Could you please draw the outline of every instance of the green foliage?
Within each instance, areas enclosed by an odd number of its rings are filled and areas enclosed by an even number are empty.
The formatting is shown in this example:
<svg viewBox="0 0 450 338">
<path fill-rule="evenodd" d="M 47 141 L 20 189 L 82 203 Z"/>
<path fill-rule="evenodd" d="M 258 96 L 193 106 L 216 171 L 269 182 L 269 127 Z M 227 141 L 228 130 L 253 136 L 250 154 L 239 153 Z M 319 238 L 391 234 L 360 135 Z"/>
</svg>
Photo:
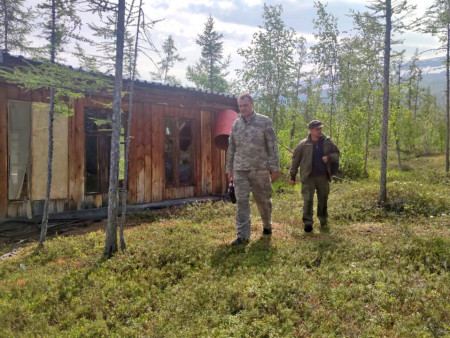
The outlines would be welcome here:
<svg viewBox="0 0 450 338">
<path fill-rule="evenodd" d="M 64 97 L 70 97 L 74 99 L 84 97 L 84 95 L 101 91 L 111 91 L 111 83 L 108 78 L 95 74 L 85 72 L 62 66 L 48 62 L 42 62 L 37 65 L 24 61 L 26 65 L 12 68 L 4 67 L 0 69 L 0 76 L 10 83 L 16 84 L 20 87 L 28 90 L 49 89 L 53 87 L 57 90 L 59 96 Z"/>
<path fill-rule="evenodd" d="M 282 5 L 277 5 L 273 6 L 264 4 L 263 14 L 262 15 L 264 22 L 259 31 L 255 33 L 252 38 L 251 46 L 245 49 L 240 49 L 236 52 L 244 58 L 243 68 L 236 71 L 240 81 L 241 91 L 257 93 L 256 107 L 258 111 L 270 117 L 273 121 L 276 128 L 281 127 L 286 119 L 285 110 L 289 99 L 296 96 L 290 91 L 294 85 L 294 81 L 297 81 L 295 85 L 297 88 L 299 78 L 297 75 L 300 65 L 294 58 L 298 46 L 304 40 L 295 38 L 295 33 L 293 29 L 286 27 L 281 17 L 282 11 Z M 300 56 L 300 60 L 303 61 L 303 56 Z"/>
</svg>

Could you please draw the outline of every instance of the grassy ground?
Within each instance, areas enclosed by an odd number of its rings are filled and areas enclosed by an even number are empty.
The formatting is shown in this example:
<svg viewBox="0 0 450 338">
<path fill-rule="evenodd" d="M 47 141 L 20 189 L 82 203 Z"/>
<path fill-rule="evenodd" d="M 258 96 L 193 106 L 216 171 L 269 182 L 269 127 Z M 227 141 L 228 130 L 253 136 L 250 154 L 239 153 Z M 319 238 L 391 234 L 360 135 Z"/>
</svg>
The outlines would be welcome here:
<svg viewBox="0 0 450 338">
<path fill-rule="evenodd" d="M 287 337 L 292 336 L 366 336 L 430 337 L 450 335 L 450 182 L 448 175 L 442 174 L 443 156 L 407 160 L 408 171 L 397 171 L 394 165 L 390 171 L 388 188 L 389 200 L 384 206 L 377 205 L 378 181 L 371 179 L 333 184 L 329 206 L 331 233 L 322 235 L 316 228 L 312 234 L 303 234 L 301 223 L 301 197 L 299 191 L 281 183 L 275 185 L 273 236 L 261 236 L 262 227 L 256 208 L 252 207 L 253 230 L 250 245 L 231 249 L 229 243 L 235 238 L 234 219 L 234 206 L 229 203 L 195 205 L 164 214 L 142 213 L 129 218 L 130 227 L 126 230 L 127 252 L 106 261 L 100 259 L 104 243 L 104 233 L 100 231 L 78 236 L 53 238 L 47 242 L 45 252 L 34 253 L 35 244 L 24 245 L 16 256 L 0 261 L 0 336 L 147 336 L 158 337 L 239 336 Z M 374 168 L 370 177 L 377 177 Z"/>
</svg>

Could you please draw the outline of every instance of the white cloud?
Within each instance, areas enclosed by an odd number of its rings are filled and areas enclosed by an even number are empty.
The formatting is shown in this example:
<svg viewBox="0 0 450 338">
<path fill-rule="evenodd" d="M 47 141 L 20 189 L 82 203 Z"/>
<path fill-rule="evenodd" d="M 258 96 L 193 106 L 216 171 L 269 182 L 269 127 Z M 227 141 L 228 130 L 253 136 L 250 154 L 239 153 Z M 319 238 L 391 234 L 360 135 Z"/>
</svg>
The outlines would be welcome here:
<svg viewBox="0 0 450 338">
<path fill-rule="evenodd" d="M 219 0 L 218 5 L 221 9 L 231 9 L 235 8 L 235 6 L 232 1 L 220 1 Z"/>
<path fill-rule="evenodd" d="M 244 2 L 247 6 L 252 7 L 259 6 L 257 5 L 262 5 L 263 3 L 263 1 L 261 0 L 244 0 Z"/>
<path fill-rule="evenodd" d="M 262 23 L 261 14 L 264 3 L 283 3 L 285 10 L 282 18 L 289 19 L 297 29 L 297 36 L 302 35 L 307 41 L 308 45 L 314 43 L 314 37 L 310 29 L 306 32 L 303 27 L 312 27 L 311 22 L 313 18 L 313 14 L 303 22 L 299 22 L 300 13 L 312 13 L 313 0 L 244 0 L 240 1 L 234 0 L 152 0 L 146 2 L 144 10 L 152 20 L 165 19 L 155 25 L 152 35 L 153 42 L 156 47 L 160 48 L 164 40 L 171 34 L 174 38 L 178 53 L 187 60 L 182 63 L 177 63 L 171 73 L 184 82 L 186 66 L 195 64 L 200 55 L 200 48 L 195 41 L 202 32 L 209 13 L 214 17 L 216 30 L 224 35 L 223 43 L 225 56 L 231 55 L 232 62 L 230 69 L 230 76 L 235 77 L 234 69 L 242 67 L 242 58 L 235 52 L 240 48 L 245 48 L 250 45 L 253 34 L 260 29 L 256 26 Z M 439 44 L 436 39 L 428 35 L 423 35 L 416 33 L 410 33 L 404 36 L 405 44 L 397 48 L 406 49 L 408 54 L 412 54 L 417 47 L 420 51 L 437 47 Z M 344 12 L 346 8 L 354 8 L 358 5 L 367 5 L 369 0 L 327 0 L 331 4 L 338 5 Z M 139 70 L 142 77 L 146 79 L 150 78 L 149 72 L 155 70 L 155 65 L 142 56 L 139 60 Z M 427 1 L 421 0 L 409 0 L 409 2 L 418 6 L 417 15 L 422 15 L 429 5 Z M 40 0 L 26 0 L 26 6 L 39 4 Z M 349 18 L 339 14 L 339 24 L 345 21 L 350 22 Z M 295 4 L 294 10 L 286 11 L 287 4 Z M 157 62 L 159 58 L 157 53 L 152 53 L 153 61 Z M 34 39 L 38 44 L 42 45 L 40 40 Z M 91 17 L 83 13 L 83 18 Z M 72 61 L 69 55 L 66 59 Z M 244 15 L 252 15 L 251 18 Z M 130 4 L 131 0 L 126 0 Z M 254 19 L 249 21 L 245 19 Z"/>
</svg>

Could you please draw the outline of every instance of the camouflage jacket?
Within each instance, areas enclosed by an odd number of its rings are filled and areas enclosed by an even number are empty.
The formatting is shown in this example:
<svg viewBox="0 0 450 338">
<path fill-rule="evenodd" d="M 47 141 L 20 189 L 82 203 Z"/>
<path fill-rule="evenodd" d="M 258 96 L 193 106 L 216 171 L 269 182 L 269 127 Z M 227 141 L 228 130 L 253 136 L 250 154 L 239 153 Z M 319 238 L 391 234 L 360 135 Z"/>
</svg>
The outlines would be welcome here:
<svg viewBox="0 0 450 338">
<path fill-rule="evenodd" d="M 292 159 L 291 169 L 290 170 L 291 180 L 295 181 L 295 179 L 299 166 L 300 168 L 300 181 L 304 182 L 311 173 L 313 164 L 313 143 L 311 139 L 309 134 L 308 137 L 302 140 L 297 146 L 294 152 Z M 327 171 L 327 176 L 329 180 L 331 179 L 330 166 L 330 162 L 338 162 L 340 153 L 338 148 L 332 141 L 329 137 L 321 136 L 324 138 L 323 145 L 323 154 L 328 156 Z"/>
<path fill-rule="evenodd" d="M 247 122 L 242 116 L 234 122 L 229 138 L 229 143 L 226 160 L 226 172 L 231 173 L 235 170 L 269 170 L 272 172 L 276 172 L 280 171 L 279 162 L 279 155 L 276 135 L 271 120 L 267 117 L 260 114 L 254 113 Z"/>
</svg>

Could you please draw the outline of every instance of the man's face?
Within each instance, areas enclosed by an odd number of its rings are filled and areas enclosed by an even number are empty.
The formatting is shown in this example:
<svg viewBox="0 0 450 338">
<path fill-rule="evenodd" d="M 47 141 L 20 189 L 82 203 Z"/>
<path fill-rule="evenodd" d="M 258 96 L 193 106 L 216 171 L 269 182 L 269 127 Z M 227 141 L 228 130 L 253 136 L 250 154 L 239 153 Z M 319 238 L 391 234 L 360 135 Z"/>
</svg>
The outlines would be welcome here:
<svg viewBox="0 0 450 338">
<path fill-rule="evenodd" d="M 241 99 L 238 99 L 238 107 L 242 115 L 246 116 L 250 116 L 252 114 L 254 105 L 247 97 L 245 97 Z"/>
<path fill-rule="evenodd" d="M 314 128 L 309 130 L 312 138 L 315 139 L 319 139 L 322 135 L 322 127 L 318 128 Z"/>
</svg>

